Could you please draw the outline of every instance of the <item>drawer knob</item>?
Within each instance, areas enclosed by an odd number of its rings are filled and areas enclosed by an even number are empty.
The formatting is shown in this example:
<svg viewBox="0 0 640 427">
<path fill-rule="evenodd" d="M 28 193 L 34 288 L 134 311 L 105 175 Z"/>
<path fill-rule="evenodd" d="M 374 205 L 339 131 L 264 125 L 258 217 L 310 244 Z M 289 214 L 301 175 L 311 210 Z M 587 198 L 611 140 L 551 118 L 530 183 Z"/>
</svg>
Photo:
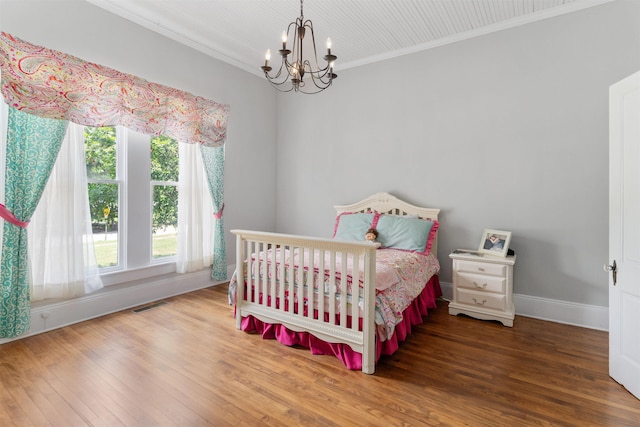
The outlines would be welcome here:
<svg viewBox="0 0 640 427">
<path fill-rule="evenodd" d="M 474 281 L 473 283 L 475 287 L 481 289 L 485 289 L 487 287 L 487 283 L 485 283 L 481 285 L 480 285 L 476 282 Z"/>
<path fill-rule="evenodd" d="M 479 301 L 475 298 L 473 298 L 474 303 L 478 305 L 483 305 L 488 301 L 485 299 L 481 301 Z"/>
<path fill-rule="evenodd" d="M 478 271 L 484 272 L 485 270 L 486 269 L 482 267 L 478 267 Z"/>
</svg>

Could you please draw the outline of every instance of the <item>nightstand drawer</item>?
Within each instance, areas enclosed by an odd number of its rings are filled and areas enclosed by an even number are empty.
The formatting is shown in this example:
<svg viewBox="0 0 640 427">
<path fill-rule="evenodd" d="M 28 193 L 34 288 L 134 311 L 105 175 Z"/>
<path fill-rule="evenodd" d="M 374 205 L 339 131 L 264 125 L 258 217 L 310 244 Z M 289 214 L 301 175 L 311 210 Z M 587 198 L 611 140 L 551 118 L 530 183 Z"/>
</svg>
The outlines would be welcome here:
<svg viewBox="0 0 640 427">
<path fill-rule="evenodd" d="M 492 294 L 486 293 L 476 292 L 469 290 L 461 289 L 457 289 L 457 301 L 461 304 L 465 304 L 476 307 L 499 310 L 505 310 L 506 306 L 505 303 L 506 299 L 505 295 Z"/>
<path fill-rule="evenodd" d="M 506 278 L 504 277 L 491 276 L 487 275 L 475 274 L 457 273 L 457 287 L 468 288 L 480 291 L 492 292 L 504 294 L 506 289 Z"/>
<path fill-rule="evenodd" d="M 462 260 L 457 260 L 456 270 L 459 272 L 463 272 L 496 276 L 502 277 L 506 276 L 507 267 L 504 265 L 470 261 Z"/>
</svg>

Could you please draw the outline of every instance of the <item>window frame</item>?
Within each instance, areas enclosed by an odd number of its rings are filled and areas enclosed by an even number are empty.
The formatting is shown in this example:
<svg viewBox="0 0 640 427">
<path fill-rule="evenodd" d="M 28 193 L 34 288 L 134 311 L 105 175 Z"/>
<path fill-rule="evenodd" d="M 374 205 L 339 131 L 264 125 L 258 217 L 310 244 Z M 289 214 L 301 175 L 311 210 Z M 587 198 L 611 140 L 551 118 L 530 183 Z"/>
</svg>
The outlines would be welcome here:
<svg viewBox="0 0 640 427">
<path fill-rule="evenodd" d="M 152 136 L 140 133 L 121 126 L 116 126 L 116 180 L 104 180 L 110 183 L 119 182 L 118 229 L 118 266 L 100 268 L 100 276 L 105 287 L 165 274 L 176 273 L 176 256 L 158 258 L 154 260 L 152 250 L 152 210 L 153 206 L 152 185 L 150 170 L 150 144 Z M 147 236 L 141 236 L 141 230 L 147 230 Z"/>
</svg>

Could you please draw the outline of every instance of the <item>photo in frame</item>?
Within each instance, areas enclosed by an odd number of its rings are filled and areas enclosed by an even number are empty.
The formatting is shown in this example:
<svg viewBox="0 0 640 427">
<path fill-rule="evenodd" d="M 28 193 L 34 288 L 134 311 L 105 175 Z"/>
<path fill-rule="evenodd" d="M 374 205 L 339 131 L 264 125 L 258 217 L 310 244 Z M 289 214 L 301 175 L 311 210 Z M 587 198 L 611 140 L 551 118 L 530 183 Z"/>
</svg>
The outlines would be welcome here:
<svg viewBox="0 0 640 427">
<path fill-rule="evenodd" d="M 491 229 L 484 229 L 478 251 L 479 253 L 502 257 L 506 257 L 511 239 L 511 232 Z"/>
</svg>

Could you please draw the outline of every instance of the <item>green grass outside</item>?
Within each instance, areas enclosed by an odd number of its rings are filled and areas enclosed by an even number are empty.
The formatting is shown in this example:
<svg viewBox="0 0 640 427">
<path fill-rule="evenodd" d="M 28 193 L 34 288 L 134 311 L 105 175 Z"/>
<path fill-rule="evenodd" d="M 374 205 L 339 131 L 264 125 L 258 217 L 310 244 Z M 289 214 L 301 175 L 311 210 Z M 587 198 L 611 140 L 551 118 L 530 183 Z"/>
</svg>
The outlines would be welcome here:
<svg viewBox="0 0 640 427">
<path fill-rule="evenodd" d="M 106 240 L 96 239 L 94 244 L 98 266 L 103 267 L 116 266 L 118 261 L 117 248 L 117 240 Z M 177 233 L 171 233 L 167 234 L 153 234 L 152 250 L 154 259 L 167 256 L 173 256 L 176 254 L 177 244 Z"/>
<path fill-rule="evenodd" d="M 152 254 L 153 258 L 158 258 L 168 256 L 175 256 L 177 249 L 177 233 L 168 233 L 164 234 L 154 234 L 152 238 Z"/>
</svg>

